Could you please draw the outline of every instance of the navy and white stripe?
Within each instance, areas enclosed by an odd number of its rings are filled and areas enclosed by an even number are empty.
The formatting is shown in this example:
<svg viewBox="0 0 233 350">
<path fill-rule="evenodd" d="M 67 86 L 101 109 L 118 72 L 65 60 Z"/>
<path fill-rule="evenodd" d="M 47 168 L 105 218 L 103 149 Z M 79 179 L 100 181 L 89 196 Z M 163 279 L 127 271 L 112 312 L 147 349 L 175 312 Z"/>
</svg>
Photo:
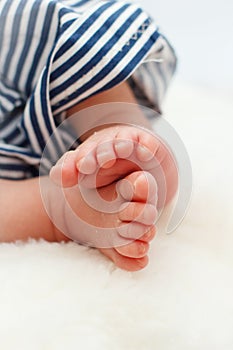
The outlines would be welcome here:
<svg viewBox="0 0 233 350">
<path fill-rule="evenodd" d="M 169 81 L 175 69 L 176 59 L 172 49 L 149 16 L 137 5 L 120 1 L 94 0 L 1 0 L 0 7 L 0 177 L 16 179 L 25 177 L 36 176 L 44 148 L 49 137 L 54 134 L 54 144 L 49 147 L 45 174 L 51 166 L 67 149 L 68 134 L 57 133 L 57 126 L 61 117 L 68 108 L 99 92 L 107 90 L 128 79 L 143 92 L 149 103 L 158 109 Z"/>
</svg>

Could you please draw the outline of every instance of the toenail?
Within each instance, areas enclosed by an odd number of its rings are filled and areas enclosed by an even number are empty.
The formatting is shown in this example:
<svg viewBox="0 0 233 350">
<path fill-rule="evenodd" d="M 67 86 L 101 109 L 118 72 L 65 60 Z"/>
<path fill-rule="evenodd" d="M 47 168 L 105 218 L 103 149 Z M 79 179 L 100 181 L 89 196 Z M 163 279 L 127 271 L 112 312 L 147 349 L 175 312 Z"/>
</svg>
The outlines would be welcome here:
<svg viewBox="0 0 233 350">
<path fill-rule="evenodd" d="M 139 250 L 141 254 L 144 254 L 146 252 L 146 248 L 145 244 L 141 243 L 140 245 L 140 249 Z"/>
<path fill-rule="evenodd" d="M 141 174 L 142 175 L 139 175 L 136 179 L 134 183 L 134 188 L 137 189 L 137 186 L 146 180 L 147 180 L 145 175 Z"/>
<path fill-rule="evenodd" d="M 96 169 L 96 165 L 95 161 L 93 161 L 92 157 L 86 156 L 88 157 L 81 159 L 77 164 L 77 168 L 78 166 L 79 171 L 85 174 L 90 174 L 94 173 Z"/>
<path fill-rule="evenodd" d="M 139 157 L 141 161 L 148 161 L 152 159 L 154 155 L 149 149 L 141 145 L 140 146 L 139 144 L 137 149 Z"/>
<path fill-rule="evenodd" d="M 132 142 L 128 140 L 116 140 L 114 146 L 117 153 L 120 157 L 126 158 L 130 156 L 133 151 L 133 147 L 134 147 Z"/>
<path fill-rule="evenodd" d="M 106 158 L 106 155 L 108 158 L 109 154 L 109 151 L 107 150 L 103 150 L 99 151 L 98 149 L 97 156 L 98 160 L 100 158 Z"/>
<path fill-rule="evenodd" d="M 134 191 L 132 185 L 128 180 L 124 179 L 120 181 L 119 181 L 117 186 L 120 193 L 123 198 L 129 201 L 131 201 L 132 200 Z"/>
</svg>

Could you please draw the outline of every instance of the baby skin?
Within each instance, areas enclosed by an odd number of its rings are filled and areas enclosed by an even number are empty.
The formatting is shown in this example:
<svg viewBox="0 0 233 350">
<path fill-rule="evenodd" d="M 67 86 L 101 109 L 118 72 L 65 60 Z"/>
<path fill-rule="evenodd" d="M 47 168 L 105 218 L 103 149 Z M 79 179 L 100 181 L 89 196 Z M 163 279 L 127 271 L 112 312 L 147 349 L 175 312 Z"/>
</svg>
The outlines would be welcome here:
<svg viewBox="0 0 233 350">
<path fill-rule="evenodd" d="M 56 206 L 51 217 L 65 217 L 67 222 L 55 226 L 55 234 L 57 241 L 73 239 L 83 244 L 94 246 L 121 268 L 130 271 L 140 270 L 148 264 L 149 243 L 154 238 L 156 230 L 155 225 L 158 207 L 161 207 L 172 198 L 176 191 L 177 185 L 177 172 L 175 163 L 170 153 L 160 140 L 148 130 L 141 128 L 148 126 L 144 116 L 140 113 L 134 118 L 140 127 L 127 125 L 110 125 L 88 135 L 77 149 L 64 154 L 50 172 L 50 178 L 56 185 L 48 207 L 53 208 L 53 202 L 58 203 L 60 194 L 55 189 L 61 187 L 68 205 L 61 216 Z M 77 106 L 69 111 L 68 116 L 90 106 L 104 102 L 136 102 L 128 86 L 124 83 L 111 91 L 100 94 Z M 110 209 L 114 200 L 118 200 L 114 211 L 108 212 L 99 205 L 93 207 L 83 196 L 81 188 L 88 188 L 88 196 L 96 202 L 98 196 L 108 202 Z M 90 230 L 93 226 L 97 234 L 107 228 L 107 238 L 99 238 Z M 161 182 L 158 176 L 158 164 L 163 171 L 164 176 Z M 79 220 L 74 220 L 72 213 L 75 213 Z M 157 202 L 158 197 L 162 198 L 161 204 Z M 163 191 L 166 186 L 166 193 Z"/>
<path fill-rule="evenodd" d="M 144 268 L 148 262 L 149 245 L 156 232 L 155 224 L 157 216 L 157 209 L 161 209 L 173 196 L 176 192 L 178 180 L 176 165 L 167 147 L 151 132 L 149 123 L 138 107 L 134 96 L 126 82 L 114 88 L 91 97 L 71 108 L 67 112 L 67 118 L 78 112 L 82 112 L 84 119 L 78 117 L 76 127 L 82 143 L 77 149 L 64 154 L 51 170 L 50 176 L 37 177 L 16 181 L 0 179 L 0 242 L 12 242 L 17 240 L 42 239 L 52 242 L 56 242 L 73 240 L 96 248 L 115 263 L 118 267 L 130 271 L 135 271 Z M 122 104 L 123 108 L 108 110 L 105 120 L 109 123 L 101 127 L 96 113 L 90 115 L 98 125 L 82 134 L 83 127 L 87 123 L 88 109 L 101 104 L 109 105 L 113 102 L 127 102 Z M 127 103 L 135 105 L 134 113 L 127 113 Z M 114 125 L 111 119 L 112 113 L 114 117 Z"/>
</svg>

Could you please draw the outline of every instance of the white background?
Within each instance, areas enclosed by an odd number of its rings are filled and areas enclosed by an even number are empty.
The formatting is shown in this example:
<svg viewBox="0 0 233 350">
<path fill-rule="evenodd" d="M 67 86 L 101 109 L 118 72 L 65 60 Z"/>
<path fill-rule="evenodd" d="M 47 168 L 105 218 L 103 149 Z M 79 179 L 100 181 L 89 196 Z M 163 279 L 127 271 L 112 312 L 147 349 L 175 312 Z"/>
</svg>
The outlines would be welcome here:
<svg viewBox="0 0 233 350">
<path fill-rule="evenodd" d="M 142 7 L 149 12 L 159 26 L 161 31 L 165 34 L 175 48 L 179 59 L 178 74 L 177 76 L 186 82 L 227 90 L 233 90 L 233 0 L 197 0 L 193 1 L 183 0 L 138 0 Z"/>
<path fill-rule="evenodd" d="M 176 49 L 180 61 L 177 77 L 171 87 L 165 108 L 166 115 L 181 137 L 189 153 L 193 169 L 193 194 L 188 213 L 175 233 L 167 236 L 162 231 L 156 235 L 149 252 L 150 263 L 145 270 L 131 274 L 117 268 L 97 250 L 71 243 L 63 244 L 30 241 L 26 244 L 20 243 L 0 244 L 0 348 L 6 350 L 62 350 L 66 349 L 107 350 L 233 350 L 233 344 L 233 272 L 233 218 L 232 214 L 233 202 L 233 169 L 232 162 L 233 98 L 231 97 L 233 76 L 232 34 L 233 0 L 224 0 L 220 2 L 178 0 L 173 2 L 166 0 L 141 0 L 142 5 L 156 18 Z"/>
</svg>

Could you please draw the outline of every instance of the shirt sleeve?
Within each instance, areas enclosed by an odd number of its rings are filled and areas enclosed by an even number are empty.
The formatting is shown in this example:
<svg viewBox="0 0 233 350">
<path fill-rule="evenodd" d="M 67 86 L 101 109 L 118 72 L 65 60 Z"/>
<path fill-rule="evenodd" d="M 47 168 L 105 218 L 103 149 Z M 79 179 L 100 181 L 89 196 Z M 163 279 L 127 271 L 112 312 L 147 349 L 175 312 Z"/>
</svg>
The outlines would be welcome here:
<svg viewBox="0 0 233 350">
<path fill-rule="evenodd" d="M 130 78 L 138 91 L 143 91 L 146 99 L 155 106 L 159 106 L 175 66 L 175 54 L 153 20 L 139 5 L 121 1 L 92 0 L 88 1 L 28 0 L 1 0 L 0 35 L 1 64 L 0 71 L 0 176 L 17 178 L 17 171 L 21 178 L 26 166 L 28 170 L 26 178 L 38 174 L 40 159 L 48 139 L 53 135 L 54 144 L 48 152 L 44 173 L 48 173 L 51 166 L 67 149 L 67 140 L 70 135 L 61 134 L 56 130 L 60 117 L 67 109 L 95 94 L 109 89 Z M 32 172 L 32 168 L 38 172 Z"/>
</svg>

